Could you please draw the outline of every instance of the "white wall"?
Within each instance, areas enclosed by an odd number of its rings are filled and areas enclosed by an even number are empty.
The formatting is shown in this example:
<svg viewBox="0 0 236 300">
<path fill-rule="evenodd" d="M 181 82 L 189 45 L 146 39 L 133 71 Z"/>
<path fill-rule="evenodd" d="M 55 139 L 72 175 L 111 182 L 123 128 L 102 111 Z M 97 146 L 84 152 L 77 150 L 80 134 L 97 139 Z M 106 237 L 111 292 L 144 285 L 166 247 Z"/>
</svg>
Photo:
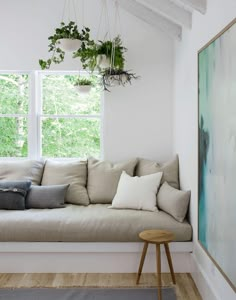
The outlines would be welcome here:
<svg viewBox="0 0 236 300">
<path fill-rule="evenodd" d="M 105 93 L 104 108 L 104 158 L 112 160 L 119 160 L 129 158 L 133 156 L 141 156 L 152 159 L 166 160 L 172 156 L 173 149 L 172 124 L 172 99 L 174 46 L 173 41 L 160 31 L 156 31 L 151 27 L 120 9 L 121 17 L 121 31 L 124 44 L 128 48 L 127 61 L 127 69 L 132 69 L 142 78 L 126 88 L 119 87 L 112 89 L 112 93 Z M 0 35 L 1 39 L 0 54 L 0 70 L 32 70 L 39 69 L 38 58 L 49 58 L 47 37 L 53 33 L 53 29 L 59 25 L 62 15 L 64 0 L 0 0 Z M 85 0 L 85 25 L 89 26 L 96 38 L 100 14 L 100 0 Z M 79 60 L 72 60 L 68 55 L 64 63 L 53 67 L 52 69 L 71 70 L 76 70 L 80 67 Z M 114 8 L 108 0 L 110 9 L 110 21 L 112 29 L 114 26 Z M 100 40 L 105 33 L 105 23 L 102 21 Z M 81 9 L 77 14 L 82 17 Z"/>
<path fill-rule="evenodd" d="M 224 299 L 231 300 L 236 299 L 236 295 L 215 266 L 208 257 L 199 245 L 197 241 L 197 213 L 198 209 L 197 188 L 197 172 L 198 168 L 197 157 L 197 152 L 198 146 L 197 139 L 198 109 L 197 111 L 198 101 L 197 78 L 198 71 L 197 68 L 197 52 L 203 46 L 227 25 L 231 21 L 235 18 L 236 4 L 236 0 L 208 0 L 208 6 L 206 15 L 201 15 L 194 12 L 192 31 L 183 31 L 183 41 L 176 45 L 175 85 L 175 93 L 174 109 L 175 113 L 174 128 L 174 149 L 180 156 L 180 176 L 182 188 L 187 189 L 191 189 L 192 193 L 190 214 L 194 232 L 194 241 L 195 246 L 194 255 L 196 262 L 196 266 L 198 271 L 194 274 L 194 278 L 205 300 L 218 299 Z M 206 283 L 209 284 L 210 289 L 207 288 Z"/>
</svg>

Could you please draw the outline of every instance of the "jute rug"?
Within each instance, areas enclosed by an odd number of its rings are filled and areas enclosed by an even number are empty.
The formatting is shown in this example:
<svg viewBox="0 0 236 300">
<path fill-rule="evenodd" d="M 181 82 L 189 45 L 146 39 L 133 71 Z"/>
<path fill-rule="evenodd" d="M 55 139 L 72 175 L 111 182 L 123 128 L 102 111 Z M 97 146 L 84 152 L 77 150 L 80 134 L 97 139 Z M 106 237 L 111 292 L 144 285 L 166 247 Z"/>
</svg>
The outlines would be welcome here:
<svg viewBox="0 0 236 300">
<path fill-rule="evenodd" d="M 157 300 L 157 288 L 32 288 L 28 289 L 22 288 L 17 289 L 0 289 L 0 299 L 3 300 Z M 176 300 L 175 291 L 173 288 L 162 288 L 162 300 Z"/>
</svg>

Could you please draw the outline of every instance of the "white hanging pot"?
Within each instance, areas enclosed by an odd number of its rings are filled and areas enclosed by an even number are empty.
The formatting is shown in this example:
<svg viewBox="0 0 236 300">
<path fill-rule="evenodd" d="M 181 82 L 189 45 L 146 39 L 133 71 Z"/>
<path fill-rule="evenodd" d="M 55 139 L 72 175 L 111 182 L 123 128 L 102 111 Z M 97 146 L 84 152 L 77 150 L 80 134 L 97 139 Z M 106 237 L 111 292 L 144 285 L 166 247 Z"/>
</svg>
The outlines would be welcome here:
<svg viewBox="0 0 236 300">
<path fill-rule="evenodd" d="M 74 39 L 64 38 L 63 39 L 59 39 L 58 41 L 58 45 L 60 49 L 66 52 L 72 52 L 78 50 L 81 46 L 82 42 L 78 39 Z"/>
<path fill-rule="evenodd" d="M 90 93 L 91 89 L 92 89 L 92 85 L 76 85 L 75 87 L 78 92 L 82 94 L 86 94 Z"/>
<path fill-rule="evenodd" d="M 104 54 L 101 54 L 97 56 L 97 65 L 102 69 L 106 69 L 110 67 L 110 58 L 108 57 Z"/>
</svg>

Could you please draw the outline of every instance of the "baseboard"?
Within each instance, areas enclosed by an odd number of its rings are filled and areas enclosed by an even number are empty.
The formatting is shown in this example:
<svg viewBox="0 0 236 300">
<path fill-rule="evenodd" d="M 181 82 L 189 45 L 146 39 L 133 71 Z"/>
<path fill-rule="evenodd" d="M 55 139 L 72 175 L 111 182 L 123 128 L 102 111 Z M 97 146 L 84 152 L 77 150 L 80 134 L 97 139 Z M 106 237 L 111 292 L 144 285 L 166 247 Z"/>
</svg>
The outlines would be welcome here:
<svg viewBox="0 0 236 300">
<path fill-rule="evenodd" d="M 193 266 L 193 271 L 191 274 L 194 281 L 201 295 L 203 300 L 221 300 L 217 296 L 214 291 L 214 288 L 211 283 L 208 277 L 201 266 L 198 262 L 195 255 L 191 253 Z"/>
<path fill-rule="evenodd" d="M 0 243 L 0 273 L 132 273 L 137 272 L 143 245 L 142 243 Z M 182 273 L 192 273 L 192 259 L 191 255 L 192 249 L 192 242 L 181 243 L 170 243 L 170 249 L 175 272 Z M 145 261 L 143 271 L 145 273 L 156 272 L 156 255 L 154 246 L 150 245 Z M 169 272 L 167 260 L 163 248 L 162 251 L 162 272 Z"/>
</svg>

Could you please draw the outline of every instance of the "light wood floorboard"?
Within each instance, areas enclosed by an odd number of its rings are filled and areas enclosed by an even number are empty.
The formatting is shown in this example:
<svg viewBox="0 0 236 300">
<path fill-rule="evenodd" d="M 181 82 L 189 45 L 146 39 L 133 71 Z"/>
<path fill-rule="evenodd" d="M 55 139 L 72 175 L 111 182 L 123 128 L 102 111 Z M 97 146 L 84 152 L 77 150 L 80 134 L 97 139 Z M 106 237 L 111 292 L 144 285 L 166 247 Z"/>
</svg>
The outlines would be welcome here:
<svg viewBox="0 0 236 300">
<path fill-rule="evenodd" d="M 136 273 L 131 273 L 122 274 L 118 273 L 113 274 L 101 273 L 93 273 L 95 274 L 88 273 L 74 274 L 62 273 L 54 274 L 30 274 L 24 273 L 26 274 L 0 274 L 0 288 L 20 288 L 24 287 L 27 288 L 46 287 L 50 288 L 69 287 L 137 287 L 136 282 Z M 184 273 L 176 273 L 176 284 L 175 289 L 177 297 L 177 300 L 201 300 L 200 295 L 190 274 Z M 156 274 L 152 273 L 142 273 L 138 287 L 155 287 L 157 282 Z M 170 274 L 164 273 L 162 276 L 162 285 L 165 287 L 173 286 Z"/>
</svg>

